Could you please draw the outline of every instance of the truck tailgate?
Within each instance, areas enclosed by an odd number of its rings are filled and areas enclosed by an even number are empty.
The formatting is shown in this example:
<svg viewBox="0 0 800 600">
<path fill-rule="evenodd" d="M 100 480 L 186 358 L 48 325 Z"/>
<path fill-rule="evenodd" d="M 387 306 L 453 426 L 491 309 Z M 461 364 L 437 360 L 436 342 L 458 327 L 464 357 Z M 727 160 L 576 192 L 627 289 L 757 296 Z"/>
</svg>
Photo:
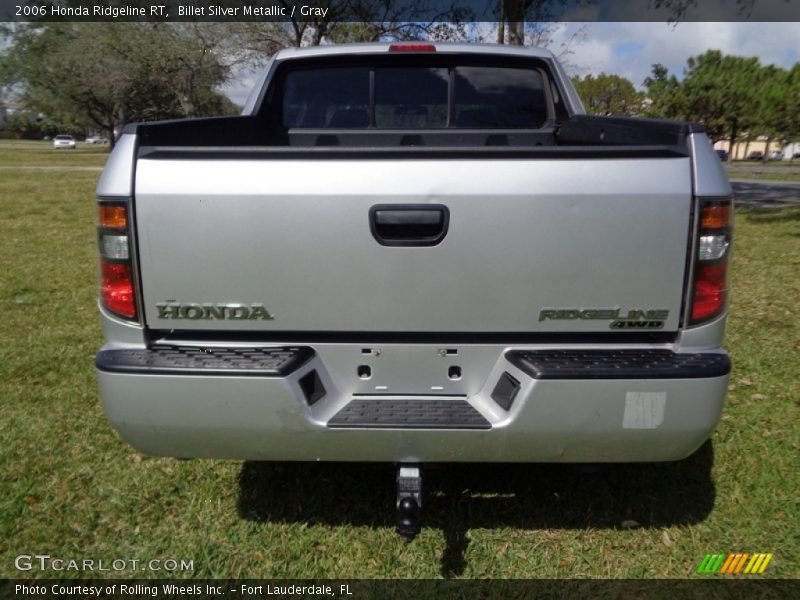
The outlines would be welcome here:
<svg viewBox="0 0 800 600">
<path fill-rule="evenodd" d="M 678 330 L 682 303 L 691 211 L 691 168 L 689 158 L 503 159 L 312 159 L 220 159 L 201 155 L 190 158 L 141 158 L 136 165 L 135 214 L 145 321 L 153 329 L 303 332 L 607 332 L 623 327 Z M 436 245 L 389 246 L 380 244 L 371 230 L 372 206 L 385 205 L 443 205 L 450 214 L 446 236 Z M 271 318 L 236 318 L 216 305 L 263 305 Z M 210 311 L 186 309 L 191 304 L 217 307 Z"/>
</svg>

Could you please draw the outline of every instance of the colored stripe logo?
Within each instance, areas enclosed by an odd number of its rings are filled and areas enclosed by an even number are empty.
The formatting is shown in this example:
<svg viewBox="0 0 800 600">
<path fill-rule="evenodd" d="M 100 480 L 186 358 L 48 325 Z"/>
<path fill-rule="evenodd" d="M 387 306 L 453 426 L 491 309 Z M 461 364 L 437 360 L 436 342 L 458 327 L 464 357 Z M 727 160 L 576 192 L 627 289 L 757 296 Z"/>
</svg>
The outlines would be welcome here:
<svg viewBox="0 0 800 600">
<path fill-rule="evenodd" d="M 730 553 L 728 554 L 706 554 L 703 560 L 697 568 L 696 573 L 701 574 L 712 574 L 716 573 L 725 574 L 762 574 L 773 557 L 773 553 Z"/>
</svg>

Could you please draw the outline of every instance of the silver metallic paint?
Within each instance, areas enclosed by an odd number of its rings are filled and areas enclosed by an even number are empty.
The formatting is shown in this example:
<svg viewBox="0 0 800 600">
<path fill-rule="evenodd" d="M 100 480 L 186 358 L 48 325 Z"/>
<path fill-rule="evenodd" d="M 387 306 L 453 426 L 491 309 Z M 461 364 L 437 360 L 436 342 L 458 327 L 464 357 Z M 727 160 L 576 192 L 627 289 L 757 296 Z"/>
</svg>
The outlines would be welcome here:
<svg viewBox="0 0 800 600">
<path fill-rule="evenodd" d="M 96 195 L 102 197 L 112 197 L 116 196 L 129 197 L 133 194 L 133 179 L 135 159 L 136 136 L 131 134 L 123 134 L 118 140 L 105 165 L 96 188 Z"/>
<path fill-rule="evenodd" d="M 229 458 L 259 460 L 433 461 L 584 462 L 657 461 L 682 459 L 702 444 L 718 421 L 729 377 L 689 380 L 534 381 L 499 357 L 481 389 L 468 396 L 468 402 L 494 424 L 490 431 L 387 430 L 330 430 L 323 424 L 349 400 L 349 396 L 336 386 L 319 357 L 287 379 L 269 378 L 145 376 L 99 373 L 100 388 L 107 416 L 124 439 L 145 453 L 168 456 Z M 667 394 L 664 422 L 656 429 L 634 430 L 622 427 L 626 392 L 659 391 Z M 524 384 L 508 414 L 488 397 L 496 377 L 506 369 Z M 295 380 L 310 369 L 316 367 L 329 394 L 310 409 L 303 401 Z"/>
<path fill-rule="evenodd" d="M 457 294 L 433 287 L 430 254 L 373 263 L 374 249 L 362 241 L 356 208 L 378 201 L 454 202 L 485 222 L 512 226 L 505 252 L 468 253 L 483 223 L 468 225 L 454 238 L 469 256 L 443 275 L 450 282 L 499 264 L 517 267 L 536 243 L 530 242 L 519 216 L 529 214 L 547 249 L 590 250 L 586 261 L 570 255 L 571 269 L 596 271 L 609 252 L 576 234 L 591 234 L 593 218 L 605 226 L 594 226 L 616 241 L 636 223 L 644 226 L 636 238 L 642 248 L 685 227 L 689 189 L 711 196 L 731 193 L 718 159 L 704 135 L 691 138 L 692 169 L 684 161 L 549 161 L 544 164 L 511 165 L 509 161 L 392 162 L 388 183 L 381 163 L 331 164 L 311 170 L 308 163 L 207 163 L 187 174 L 169 172 L 177 164 L 147 165 L 136 198 L 145 204 L 139 242 L 148 262 L 142 265 L 156 292 L 169 287 L 172 276 L 180 293 L 204 293 L 209 286 L 202 269 L 210 267 L 217 276 L 212 293 L 274 292 L 266 275 L 274 274 L 289 291 L 276 319 L 290 309 L 302 325 L 303 309 L 323 310 L 321 325 L 345 329 L 360 317 L 365 331 L 408 326 L 414 311 L 454 311 L 449 322 L 463 332 L 465 322 L 486 330 L 484 319 L 520 331 L 520 297 L 537 296 L 537 285 L 523 284 L 498 304 L 485 282 L 472 281 Z M 203 456 L 247 459 L 429 461 L 642 461 L 681 459 L 700 445 L 718 422 L 727 386 L 727 377 L 704 380 L 534 381 L 505 361 L 503 353 L 511 348 L 623 348 L 625 344 L 454 345 L 457 354 L 440 356 L 441 344 L 312 344 L 316 357 L 286 379 L 123 375 L 98 372 L 101 395 L 109 419 L 125 439 L 145 452 L 170 456 Z M 377 385 L 394 394 L 423 394 L 438 386 L 438 394 L 463 395 L 492 423 L 492 431 L 328 430 L 323 424 L 355 394 L 375 394 Z M 368 288 L 359 279 L 361 267 L 384 283 L 383 296 L 393 291 L 389 270 L 398 266 L 413 284 L 414 272 L 426 272 L 425 283 L 390 301 L 406 318 L 397 320 L 354 297 Z M 632 431 L 621 428 L 625 394 L 631 391 L 667 392 L 665 422 L 656 430 Z M 133 135 L 122 135 L 96 188 L 98 195 L 124 197 L 132 195 L 135 142 Z M 648 292 L 640 279 L 621 276 L 601 293 L 579 283 L 558 285 L 557 300 L 580 307 L 584 295 L 630 299 L 663 298 L 664 287 Z M 725 317 L 681 332 L 675 344 L 648 345 L 678 351 L 719 350 Z M 144 328 L 115 317 L 100 307 L 106 348 L 145 347 Z M 521 392 L 508 414 L 488 397 L 494 382 L 505 369 L 522 382 Z M 437 44 L 439 52 L 525 55 L 552 61 L 550 52 L 511 47 Z M 387 52 L 386 43 L 281 51 L 275 62 L 298 56 Z M 296 379 L 315 367 L 329 394 L 310 409 L 303 400 Z M 671 272 L 666 292 L 673 307 L 678 264 L 664 239 L 650 259 L 665 258 Z M 292 230 L 315 212 L 340 235 L 308 236 L 305 229 Z M 562 68 L 551 61 L 573 114 L 584 112 Z M 160 273 L 154 262 L 176 252 L 181 260 L 191 255 L 202 258 L 186 265 L 187 275 L 174 264 Z M 263 243 L 272 253 L 243 257 L 237 264 L 229 253 Z M 341 301 L 351 294 L 357 307 L 326 305 L 327 285 L 333 285 Z M 333 261 L 332 276 L 321 284 L 307 281 L 309 273 L 320 273 Z M 312 297 L 298 308 L 288 301 L 299 288 Z M 579 228 L 554 228 L 552 217 L 575 219 Z M 544 282 L 557 281 L 541 257 L 536 260 Z M 373 378 L 361 381 L 355 371 L 360 363 L 373 367 Z M 621 214 L 622 228 L 607 227 L 609 208 Z M 462 379 L 453 382 L 445 375 L 450 364 L 462 367 Z M 249 240 L 232 234 L 231 225 L 257 234 Z M 499 200 L 507 214 L 492 215 L 486 208 Z M 348 260 L 336 260 L 329 250 L 341 244 Z M 260 96 L 256 90 L 243 112 L 253 111 Z M 268 298 L 227 298 L 223 301 L 270 302 Z M 219 340 L 202 345 L 253 345 Z M 492 315 L 497 305 L 513 314 Z M 259 241 L 265 230 L 277 238 Z M 284 240 L 296 252 L 281 252 Z M 448 322 L 439 314 L 429 325 Z M 540 307 L 530 306 L 532 324 Z M 463 291 L 474 297 L 464 306 Z M 666 231 L 653 225 L 666 220 Z M 633 269 L 635 260 L 619 263 Z M 561 322 L 553 331 L 568 331 Z M 205 236 L 189 233 L 194 226 Z M 336 201 L 347 207 L 337 213 Z"/>
<path fill-rule="evenodd" d="M 545 308 L 619 307 L 623 309 L 670 309 L 664 330 L 677 330 L 681 304 L 691 196 L 689 160 L 676 158 L 611 160 L 383 160 L 376 162 L 337 160 L 226 161 L 212 160 L 139 160 L 137 169 L 136 210 L 146 323 L 154 329 L 175 327 L 174 322 L 157 318 L 157 302 L 263 303 L 275 317 L 273 321 L 213 323 L 216 329 L 308 331 L 527 331 L 531 332 L 610 331 L 607 321 L 538 321 L 539 311 Z M 437 246 L 416 249 L 378 246 L 370 232 L 367 212 L 376 203 L 442 203 L 450 208 L 450 227 L 446 238 Z M 204 321 L 181 321 L 181 328 L 207 329 Z"/>
</svg>

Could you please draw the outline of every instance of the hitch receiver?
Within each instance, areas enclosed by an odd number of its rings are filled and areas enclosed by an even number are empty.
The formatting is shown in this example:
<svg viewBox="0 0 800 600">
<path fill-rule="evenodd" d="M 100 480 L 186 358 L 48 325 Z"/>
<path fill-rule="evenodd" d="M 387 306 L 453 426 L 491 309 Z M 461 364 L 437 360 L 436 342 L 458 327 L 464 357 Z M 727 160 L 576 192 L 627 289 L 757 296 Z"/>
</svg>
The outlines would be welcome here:
<svg viewBox="0 0 800 600">
<path fill-rule="evenodd" d="M 421 528 L 422 486 L 420 467 L 416 464 L 404 464 L 400 463 L 397 470 L 396 532 L 408 542 L 412 541 L 420 532 Z"/>
</svg>

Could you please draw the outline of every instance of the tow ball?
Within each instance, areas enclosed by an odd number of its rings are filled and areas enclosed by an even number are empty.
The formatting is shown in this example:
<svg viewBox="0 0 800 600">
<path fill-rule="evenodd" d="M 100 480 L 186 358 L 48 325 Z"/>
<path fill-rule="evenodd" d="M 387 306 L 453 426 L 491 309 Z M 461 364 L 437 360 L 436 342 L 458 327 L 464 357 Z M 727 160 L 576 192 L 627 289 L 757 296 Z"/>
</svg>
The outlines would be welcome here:
<svg viewBox="0 0 800 600">
<path fill-rule="evenodd" d="M 398 464 L 397 472 L 396 532 L 409 543 L 421 532 L 422 482 L 420 468 L 418 464 Z"/>
</svg>

